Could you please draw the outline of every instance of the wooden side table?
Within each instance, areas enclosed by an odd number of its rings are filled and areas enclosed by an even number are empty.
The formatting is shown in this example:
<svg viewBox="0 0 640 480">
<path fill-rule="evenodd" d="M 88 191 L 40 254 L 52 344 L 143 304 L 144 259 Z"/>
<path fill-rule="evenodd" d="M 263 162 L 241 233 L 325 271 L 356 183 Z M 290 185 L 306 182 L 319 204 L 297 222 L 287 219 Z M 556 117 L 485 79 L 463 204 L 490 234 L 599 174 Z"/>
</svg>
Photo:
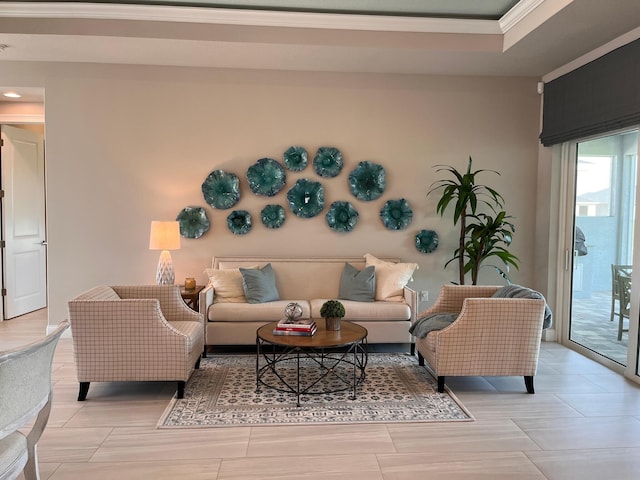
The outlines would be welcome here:
<svg viewBox="0 0 640 480">
<path fill-rule="evenodd" d="M 183 299 L 187 305 L 194 310 L 197 311 L 199 310 L 199 294 L 205 287 L 201 285 L 197 286 L 192 290 L 186 290 L 184 286 L 180 286 L 180 293 Z"/>
</svg>

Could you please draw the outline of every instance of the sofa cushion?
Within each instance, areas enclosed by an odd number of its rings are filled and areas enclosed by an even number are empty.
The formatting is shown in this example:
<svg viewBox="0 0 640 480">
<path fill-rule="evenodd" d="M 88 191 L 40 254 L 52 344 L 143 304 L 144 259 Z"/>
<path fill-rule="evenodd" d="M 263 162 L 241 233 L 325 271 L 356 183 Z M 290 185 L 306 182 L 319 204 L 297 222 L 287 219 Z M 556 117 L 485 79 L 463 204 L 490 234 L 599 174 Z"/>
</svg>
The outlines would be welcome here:
<svg viewBox="0 0 640 480">
<path fill-rule="evenodd" d="M 368 302 L 374 301 L 376 280 L 375 271 L 375 266 L 370 266 L 366 267 L 361 271 L 349 263 L 346 262 L 340 279 L 338 299 Z"/>
<path fill-rule="evenodd" d="M 411 278 L 414 272 L 419 266 L 415 263 L 398 263 L 383 261 L 370 254 L 365 254 L 366 266 L 374 265 L 376 273 L 376 289 L 375 300 L 390 301 L 403 301 L 403 290 Z"/>
<path fill-rule="evenodd" d="M 275 275 L 270 263 L 260 268 L 251 269 L 239 268 L 243 278 L 243 286 L 247 302 L 251 304 L 262 303 L 275 301 L 280 299 L 278 290 L 276 286 Z"/>
<path fill-rule="evenodd" d="M 387 302 L 382 301 L 368 302 L 363 302 L 344 300 L 341 301 L 345 308 L 345 313 L 344 320 L 353 321 L 365 320 L 368 321 L 403 321 L 411 319 L 411 309 L 406 303 L 393 301 Z M 321 318 L 320 311 L 322 304 L 329 299 L 314 299 L 310 301 L 311 309 L 311 318 Z"/>
<path fill-rule="evenodd" d="M 278 321 L 284 317 L 284 311 L 286 307 L 292 300 L 280 300 L 261 304 L 237 303 L 226 303 L 212 304 L 208 310 L 208 320 L 220 322 L 246 322 L 265 321 L 263 322 Z M 302 307 L 302 314 L 301 318 L 311 318 L 310 303 L 305 300 L 293 300 L 297 303 Z"/>
<path fill-rule="evenodd" d="M 209 279 L 209 284 L 214 287 L 214 303 L 243 303 L 247 302 L 244 292 L 242 275 L 239 269 L 220 270 L 208 268 L 205 272 Z"/>
</svg>

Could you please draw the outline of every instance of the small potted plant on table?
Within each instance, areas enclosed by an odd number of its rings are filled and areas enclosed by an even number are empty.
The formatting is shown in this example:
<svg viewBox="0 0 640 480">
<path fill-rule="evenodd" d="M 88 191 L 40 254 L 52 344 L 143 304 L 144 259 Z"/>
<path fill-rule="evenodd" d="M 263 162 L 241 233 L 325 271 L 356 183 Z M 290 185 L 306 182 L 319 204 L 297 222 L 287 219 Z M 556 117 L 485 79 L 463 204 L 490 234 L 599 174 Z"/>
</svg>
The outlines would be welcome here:
<svg viewBox="0 0 640 480">
<path fill-rule="evenodd" d="M 325 319 L 326 329 L 335 331 L 340 330 L 341 319 L 345 314 L 345 310 L 343 305 L 340 301 L 336 300 L 327 300 L 322 306 L 320 311 L 320 315 Z"/>
</svg>

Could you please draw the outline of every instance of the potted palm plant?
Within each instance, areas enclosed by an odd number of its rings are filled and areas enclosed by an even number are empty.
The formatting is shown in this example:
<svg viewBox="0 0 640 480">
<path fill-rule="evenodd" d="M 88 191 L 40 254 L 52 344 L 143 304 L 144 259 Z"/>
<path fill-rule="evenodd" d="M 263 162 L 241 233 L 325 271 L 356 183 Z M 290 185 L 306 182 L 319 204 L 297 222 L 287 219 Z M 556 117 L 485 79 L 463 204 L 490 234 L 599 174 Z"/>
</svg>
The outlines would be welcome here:
<svg viewBox="0 0 640 480">
<path fill-rule="evenodd" d="M 327 330 L 340 330 L 341 325 L 341 319 L 345 314 L 345 310 L 343 305 L 340 301 L 336 300 L 327 300 L 321 307 L 320 311 L 320 315 L 324 318 Z"/>
<path fill-rule="evenodd" d="M 480 170 L 472 171 L 472 160 L 470 156 L 466 172 L 462 173 L 450 166 L 437 165 L 437 172 L 449 172 L 453 178 L 442 179 L 433 183 L 427 195 L 440 191 L 441 195 L 436 208 L 437 213 L 444 217 L 449 205 L 453 205 L 453 225 L 459 225 L 459 242 L 453 256 L 444 266 L 457 260 L 459 273 L 459 284 L 464 286 L 466 274 L 470 274 L 473 285 L 477 284 L 479 270 L 488 258 L 495 257 L 501 260 L 502 266 L 492 265 L 501 276 L 509 283 L 508 271 L 510 265 L 518 268 L 519 259 L 506 249 L 511 243 L 515 227 L 511 221 L 512 217 L 503 210 L 504 198 L 493 188 L 477 183 L 477 177 L 484 172 L 500 174 L 491 170 Z"/>
</svg>

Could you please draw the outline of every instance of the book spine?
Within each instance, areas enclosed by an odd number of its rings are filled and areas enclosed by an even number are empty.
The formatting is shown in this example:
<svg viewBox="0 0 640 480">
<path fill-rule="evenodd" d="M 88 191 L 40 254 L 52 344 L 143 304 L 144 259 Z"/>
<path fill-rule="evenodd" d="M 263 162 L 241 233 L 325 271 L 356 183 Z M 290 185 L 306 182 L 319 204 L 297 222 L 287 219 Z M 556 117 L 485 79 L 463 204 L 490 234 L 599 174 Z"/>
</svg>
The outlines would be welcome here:
<svg viewBox="0 0 640 480">
<path fill-rule="evenodd" d="M 288 335 L 295 336 L 313 336 L 313 334 L 317 331 L 314 329 L 309 331 L 305 331 L 283 330 L 274 329 L 273 332 L 274 335 L 279 335 L 284 336 Z"/>
<path fill-rule="evenodd" d="M 310 331 L 316 329 L 316 323 L 310 324 L 277 324 L 276 327 L 277 330 L 288 331 Z"/>
<path fill-rule="evenodd" d="M 297 331 L 308 332 L 315 329 L 316 328 L 315 326 L 311 327 L 302 327 L 282 326 L 278 326 L 277 325 L 276 330 L 283 331 Z"/>
</svg>

